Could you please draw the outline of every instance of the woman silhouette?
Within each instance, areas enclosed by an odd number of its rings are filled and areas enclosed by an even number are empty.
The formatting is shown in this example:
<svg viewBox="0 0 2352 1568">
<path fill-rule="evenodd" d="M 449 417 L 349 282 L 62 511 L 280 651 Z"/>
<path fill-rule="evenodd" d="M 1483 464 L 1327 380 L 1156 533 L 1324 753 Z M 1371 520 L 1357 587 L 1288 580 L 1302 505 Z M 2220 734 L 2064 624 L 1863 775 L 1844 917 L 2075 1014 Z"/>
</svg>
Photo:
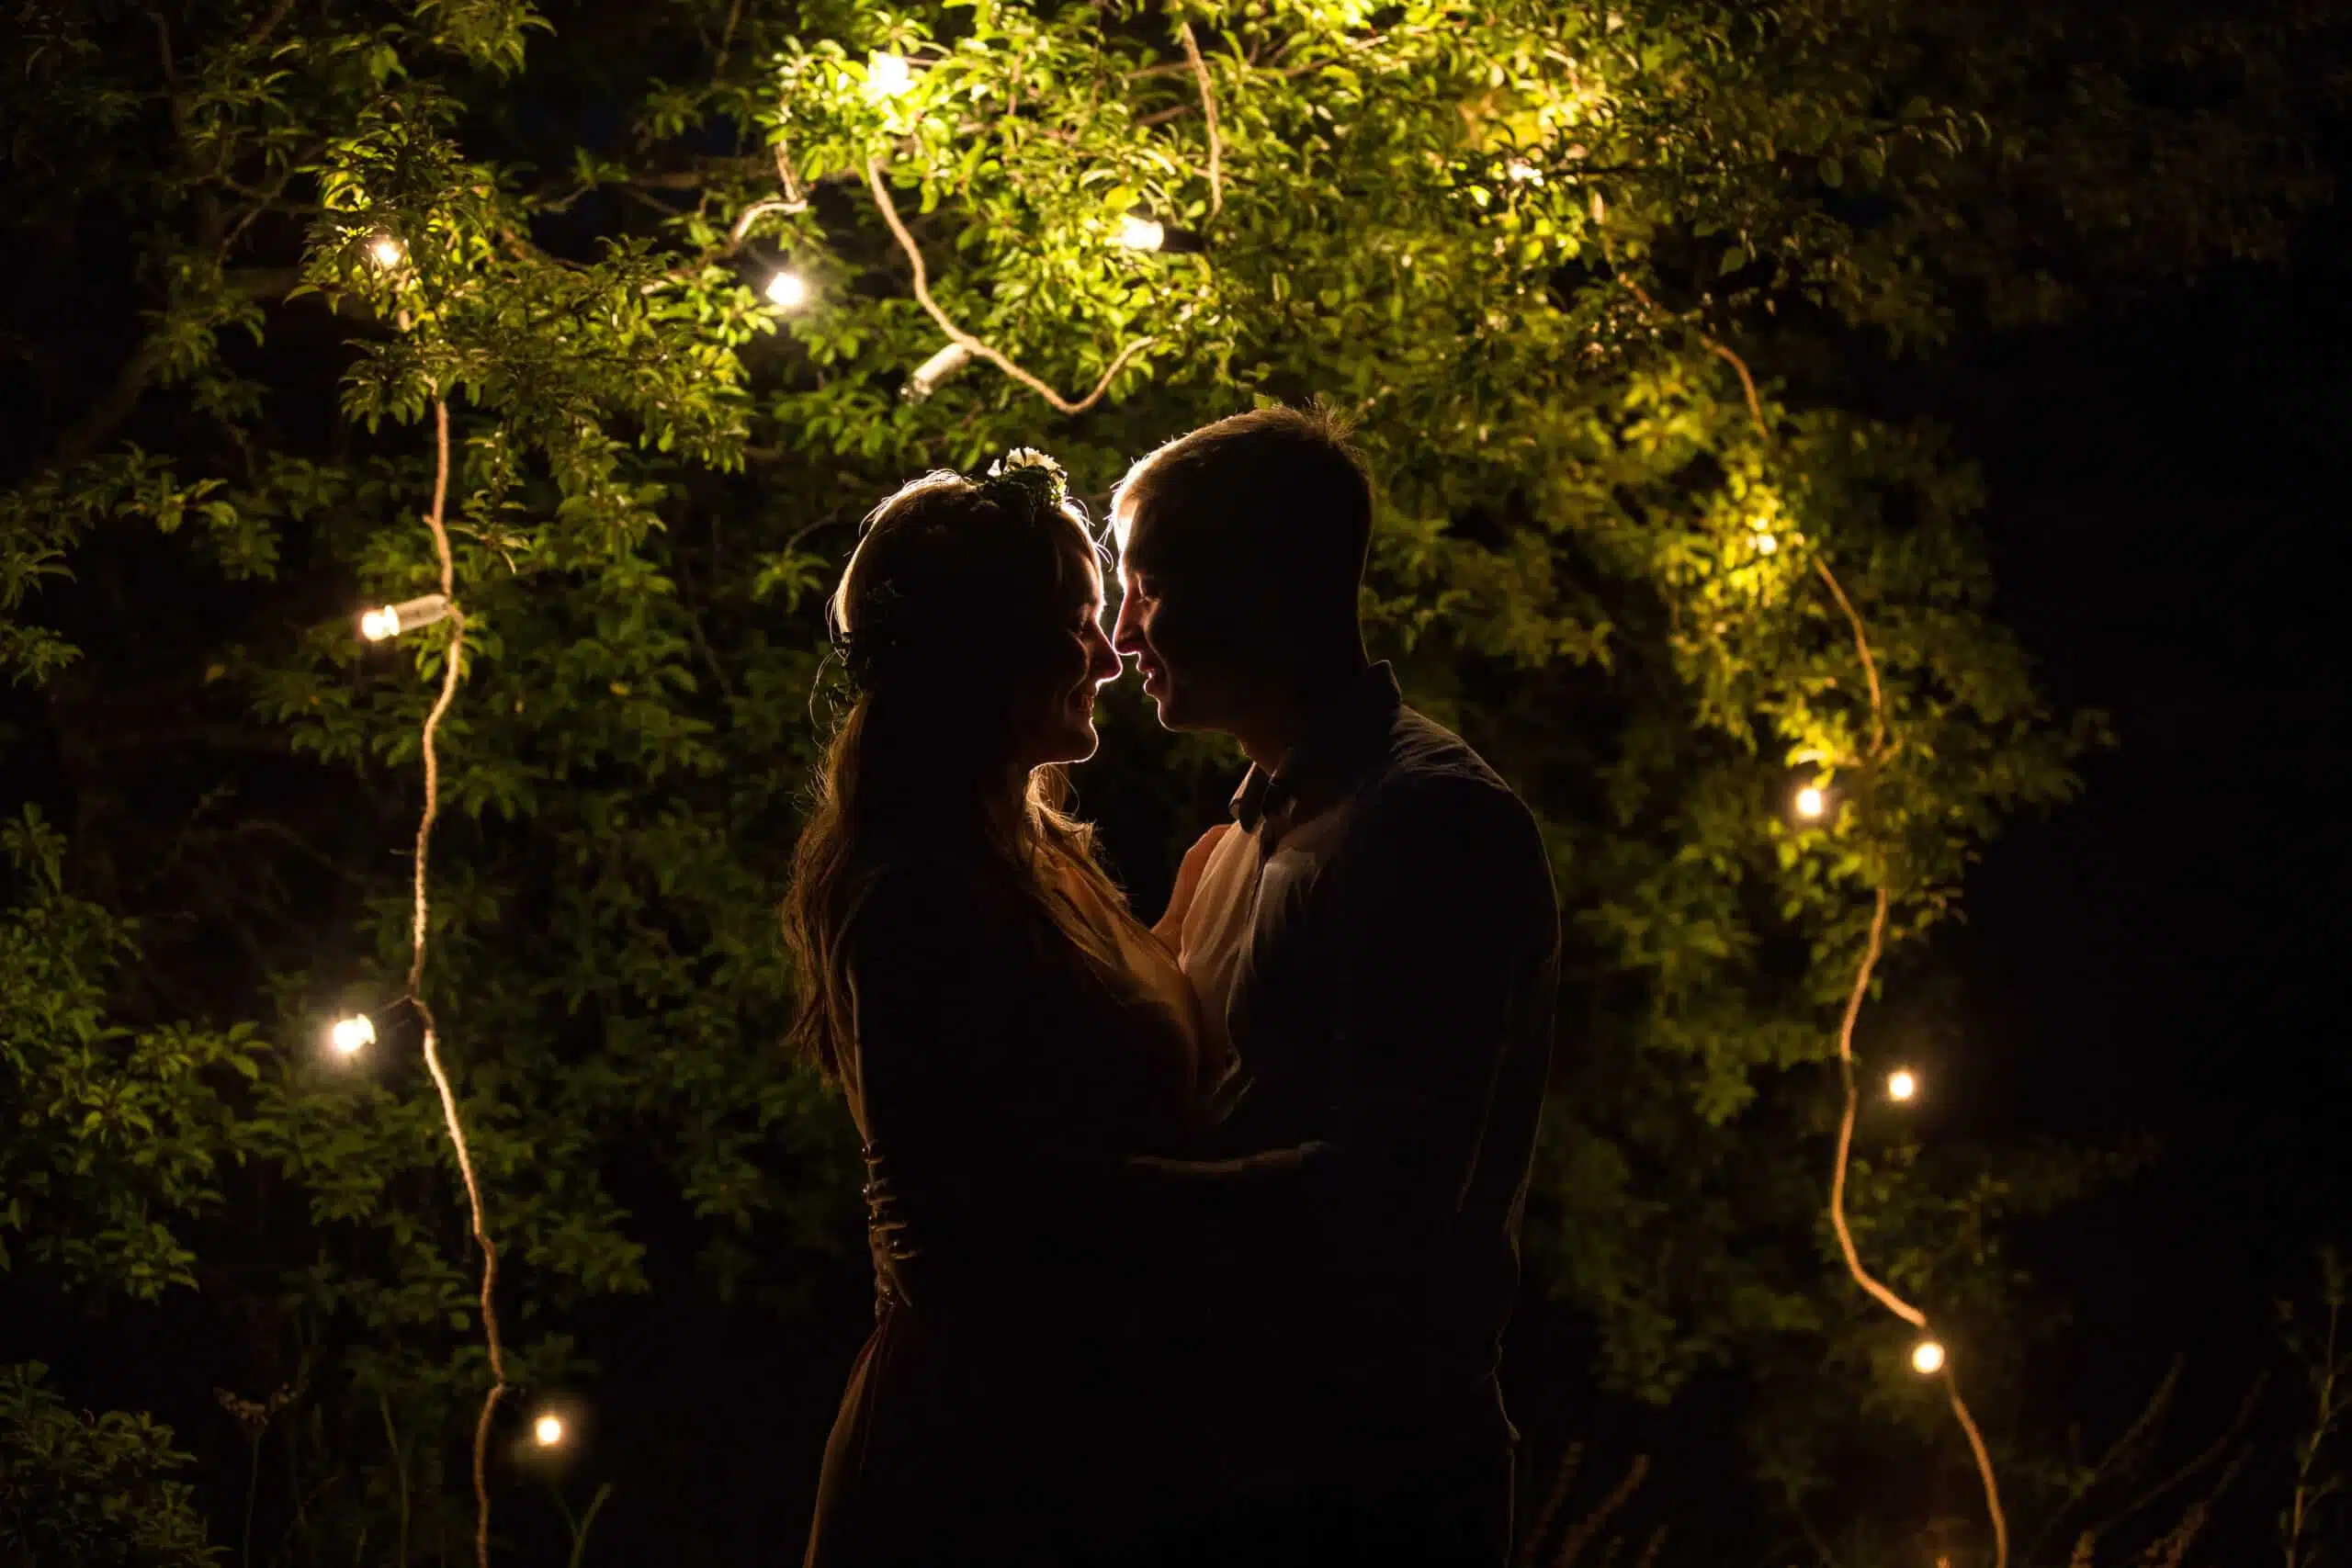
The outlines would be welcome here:
<svg viewBox="0 0 2352 1568">
<path fill-rule="evenodd" d="M 1089 829 L 1064 814 L 1061 766 L 1094 753 L 1094 692 L 1121 669 L 1102 628 L 1102 576 L 1094 544 L 1049 458 L 1018 450 L 979 481 L 941 471 L 909 483 L 874 511 L 830 606 L 856 696 L 832 739 L 798 850 L 785 925 L 803 984 L 796 1042 L 842 1090 L 865 1143 L 878 1320 L 853 1371 L 825 1458 L 806 1562 L 812 1568 L 905 1568 L 1125 1555 L 1170 1468 L 1182 1424 L 1157 1417 L 1149 1381 L 1187 1264 L 1167 1217 L 1172 1194 L 1241 1193 L 1258 1178 L 1298 1168 L 1295 1150 L 1216 1168 L 1146 1157 L 1182 1152 L 1207 1071 L 1197 1004 L 1170 953 L 1132 915 L 1094 859 Z"/>
</svg>

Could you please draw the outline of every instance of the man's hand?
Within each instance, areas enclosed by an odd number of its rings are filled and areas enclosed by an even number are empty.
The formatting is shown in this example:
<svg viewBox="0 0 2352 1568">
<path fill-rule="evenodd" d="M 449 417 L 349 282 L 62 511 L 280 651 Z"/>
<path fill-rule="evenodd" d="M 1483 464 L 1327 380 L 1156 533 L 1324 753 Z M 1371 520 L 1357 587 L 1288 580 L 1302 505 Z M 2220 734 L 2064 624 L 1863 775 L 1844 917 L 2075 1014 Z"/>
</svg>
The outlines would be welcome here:
<svg viewBox="0 0 2352 1568">
<path fill-rule="evenodd" d="M 1236 826 L 1229 821 L 1212 826 L 1186 852 L 1181 863 L 1166 910 L 1152 929 L 1153 934 L 1172 953 L 1180 953 L 1182 925 L 1208 860 L 1220 840 Z"/>
</svg>

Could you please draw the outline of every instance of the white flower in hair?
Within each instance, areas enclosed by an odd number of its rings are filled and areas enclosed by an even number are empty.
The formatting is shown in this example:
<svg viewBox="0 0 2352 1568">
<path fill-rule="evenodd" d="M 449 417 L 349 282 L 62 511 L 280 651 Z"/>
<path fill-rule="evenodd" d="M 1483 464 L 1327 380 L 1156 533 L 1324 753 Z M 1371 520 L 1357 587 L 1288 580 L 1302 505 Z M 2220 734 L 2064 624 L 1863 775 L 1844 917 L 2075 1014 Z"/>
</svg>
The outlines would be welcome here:
<svg viewBox="0 0 2352 1568">
<path fill-rule="evenodd" d="M 991 464 L 986 474 L 989 482 L 1015 484 L 1034 494 L 1041 494 L 1050 504 L 1060 505 L 1068 496 L 1068 476 L 1061 465 L 1047 453 L 1034 447 L 1014 447 Z"/>
</svg>

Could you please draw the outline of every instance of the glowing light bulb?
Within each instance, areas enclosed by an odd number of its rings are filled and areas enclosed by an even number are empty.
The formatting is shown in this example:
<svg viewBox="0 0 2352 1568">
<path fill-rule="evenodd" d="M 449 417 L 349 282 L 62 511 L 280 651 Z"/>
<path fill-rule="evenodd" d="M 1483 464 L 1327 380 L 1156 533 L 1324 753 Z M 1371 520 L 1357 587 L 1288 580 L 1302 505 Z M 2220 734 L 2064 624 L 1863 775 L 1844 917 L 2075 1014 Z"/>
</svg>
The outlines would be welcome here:
<svg viewBox="0 0 2352 1568">
<path fill-rule="evenodd" d="M 406 258 L 406 247 L 401 240 L 388 231 L 379 231 L 368 242 L 368 254 L 380 267 L 389 270 L 401 265 Z"/>
<path fill-rule="evenodd" d="M 797 308 L 806 302 L 808 291 L 806 281 L 797 274 L 789 270 L 779 270 L 770 276 L 763 291 L 766 300 L 778 308 L 787 310 Z"/>
<path fill-rule="evenodd" d="M 892 52 L 877 51 L 869 55 L 865 90 L 868 96 L 876 100 L 899 96 L 911 87 L 913 79 L 910 63 L 904 57 Z"/>
<path fill-rule="evenodd" d="M 970 350 L 961 343 L 951 342 L 944 345 L 913 371 L 901 389 L 901 397 L 911 402 L 919 402 L 929 397 L 940 383 L 964 368 L 973 357 Z"/>
<path fill-rule="evenodd" d="M 339 1018 L 330 1028 L 329 1041 L 332 1047 L 339 1055 L 351 1056 L 376 1040 L 376 1032 L 371 1020 L 365 1014 Z"/>
<path fill-rule="evenodd" d="M 1165 228 L 1161 222 L 1143 215 L 1128 214 L 1122 220 L 1114 243 L 1121 247 L 1144 252 L 1159 252 L 1165 241 Z"/>
<path fill-rule="evenodd" d="M 1887 1091 L 1890 1098 L 1897 1101 L 1909 1101 L 1916 1097 L 1918 1088 L 1918 1081 L 1916 1075 L 1909 1069 L 1897 1069 L 1890 1074 L 1886 1081 Z"/>
<path fill-rule="evenodd" d="M 399 636 L 402 632 L 435 623 L 445 618 L 449 613 L 448 600 L 437 592 L 365 612 L 360 620 L 360 632 L 368 641 L 384 641 Z"/>
<path fill-rule="evenodd" d="M 1777 538 L 1772 534 L 1763 533 L 1756 536 L 1755 547 L 1759 554 L 1770 556 L 1776 552 L 1778 547 Z"/>
<path fill-rule="evenodd" d="M 1931 1376 L 1944 1369 L 1947 1359 L 1945 1348 L 1939 1342 L 1931 1337 L 1918 1342 L 1913 1349 L 1910 1359 L 1914 1371 L 1923 1376 Z"/>
<path fill-rule="evenodd" d="M 543 1413 L 535 1419 L 532 1429 L 534 1441 L 542 1448 L 553 1448 L 562 1443 L 566 1435 L 565 1426 L 560 1417 L 552 1413 Z"/>
<path fill-rule="evenodd" d="M 1534 165 L 1523 160 L 1513 160 L 1507 164 L 1505 171 L 1508 177 L 1516 182 L 1541 184 L 1543 179 L 1543 172 Z"/>
<path fill-rule="evenodd" d="M 1799 817 L 1807 819 L 1817 819 L 1825 815 L 1828 807 L 1827 793 L 1818 786 L 1807 785 L 1797 790 L 1793 798 L 1793 807 Z"/>
</svg>

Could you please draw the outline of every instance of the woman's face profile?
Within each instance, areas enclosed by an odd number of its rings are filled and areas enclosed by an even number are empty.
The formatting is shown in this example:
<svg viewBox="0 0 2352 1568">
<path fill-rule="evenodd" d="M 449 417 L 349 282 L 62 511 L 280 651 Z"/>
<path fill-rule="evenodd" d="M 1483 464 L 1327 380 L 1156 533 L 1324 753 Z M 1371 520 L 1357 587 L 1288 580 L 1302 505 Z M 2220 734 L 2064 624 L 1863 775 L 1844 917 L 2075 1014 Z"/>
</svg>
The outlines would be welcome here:
<svg viewBox="0 0 2352 1568">
<path fill-rule="evenodd" d="M 1052 660 L 1014 691 L 1011 728 L 1015 765 L 1023 772 L 1046 764 L 1081 762 L 1093 755 L 1100 742 L 1093 722 L 1097 688 L 1120 675 L 1122 664 L 1102 627 L 1103 587 L 1100 566 L 1087 539 L 1074 527 L 1065 549 L 1062 634 L 1049 644 L 1056 650 Z"/>
</svg>

